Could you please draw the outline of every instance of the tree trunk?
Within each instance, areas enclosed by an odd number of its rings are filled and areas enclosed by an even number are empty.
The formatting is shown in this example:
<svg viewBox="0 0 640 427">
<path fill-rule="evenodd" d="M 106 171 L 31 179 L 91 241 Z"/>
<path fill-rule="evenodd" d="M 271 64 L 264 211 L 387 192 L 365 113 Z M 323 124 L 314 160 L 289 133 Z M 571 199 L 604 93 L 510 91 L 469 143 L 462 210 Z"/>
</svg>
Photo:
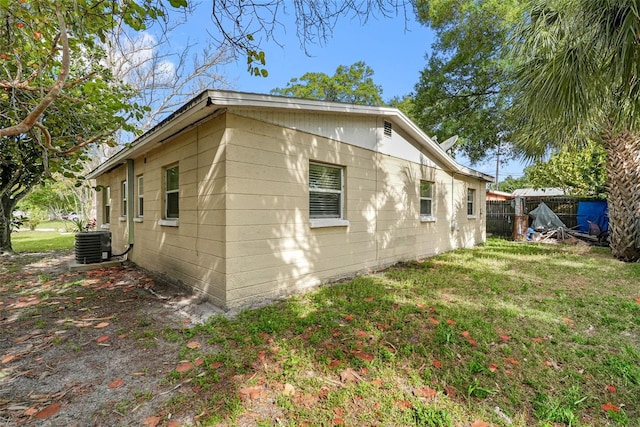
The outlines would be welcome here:
<svg viewBox="0 0 640 427">
<path fill-rule="evenodd" d="M 0 255 L 9 253 L 13 253 L 11 241 L 11 227 L 13 211 L 17 202 L 9 197 L 4 196 L 0 198 Z"/>
<path fill-rule="evenodd" d="M 608 130 L 604 135 L 604 139 L 607 156 L 606 166 L 607 170 L 607 191 L 609 211 L 609 221 L 610 243 L 613 256 L 624 261 L 640 261 L 640 249 L 638 244 L 640 217 L 640 137 L 625 131 L 617 133 Z"/>
</svg>

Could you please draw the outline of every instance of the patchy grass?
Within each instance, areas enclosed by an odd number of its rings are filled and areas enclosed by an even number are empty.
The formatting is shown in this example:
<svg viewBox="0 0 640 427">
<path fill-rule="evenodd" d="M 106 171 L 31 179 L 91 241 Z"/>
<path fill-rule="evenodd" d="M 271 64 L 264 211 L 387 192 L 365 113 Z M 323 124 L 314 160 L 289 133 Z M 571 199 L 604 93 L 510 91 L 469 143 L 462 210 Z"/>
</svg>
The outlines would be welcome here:
<svg viewBox="0 0 640 427">
<path fill-rule="evenodd" d="M 470 250 L 460 250 L 426 260 L 398 265 L 376 275 L 361 277 L 263 308 L 240 313 L 233 321 L 220 316 L 194 328 L 163 335 L 185 341 L 179 358 L 193 363 L 193 369 L 170 374 L 168 382 L 192 386 L 189 391 L 173 398 L 163 411 L 204 424 L 303 425 L 329 425 L 510 426 L 640 426 L 640 264 L 625 264 L 611 259 L 608 249 L 528 244 L 489 239 L 487 245 Z"/>
<path fill-rule="evenodd" d="M 74 247 L 75 239 L 74 234 L 62 234 L 58 232 L 36 231 L 19 231 L 11 235 L 13 249 L 17 252 L 37 252 L 70 249 Z"/>
<path fill-rule="evenodd" d="M 193 328 L 170 318 L 169 302 L 181 307 L 184 295 L 162 300 L 155 295 L 174 294 L 133 267 L 73 273 L 53 262 L 71 252 L 27 253 L 0 259 L 0 320 L 6 340 L 1 340 L 0 411 L 11 420 L 32 426 L 33 415 L 20 408 L 43 409 L 51 400 L 30 401 L 31 396 L 43 396 L 44 390 L 56 390 L 50 399 L 62 399 L 62 409 L 50 419 L 54 424 L 147 425 L 248 425 L 330 426 L 334 425 L 497 426 L 640 426 L 640 264 L 624 264 L 611 259 L 608 249 L 528 244 L 491 240 L 485 246 L 398 265 L 376 274 L 327 287 L 259 309 L 244 311 L 231 320 L 221 315 Z M 69 380 L 80 369 L 88 386 Z M 46 365 L 57 368 L 34 381 L 34 376 Z M 61 368 L 70 363 L 71 374 Z M 142 289 L 153 286 L 155 294 Z M 111 384 L 122 378 L 123 385 Z"/>
<path fill-rule="evenodd" d="M 163 331 L 176 330 L 183 324 L 167 304 L 175 299 L 183 301 L 187 296 L 173 286 L 153 280 L 132 266 L 107 268 L 81 272 L 68 271 L 67 265 L 72 258 L 71 251 L 36 252 L 0 256 L 0 327 L 3 333 L 0 342 L 0 425 L 23 426 L 46 425 L 66 426 L 71 425 L 151 425 L 143 421 L 174 391 L 159 389 L 160 385 L 175 366 L 181 335 L 173 342 L 162 339 Z M 146 290 L 155 288 L 154 295 Z"/>
</svg>

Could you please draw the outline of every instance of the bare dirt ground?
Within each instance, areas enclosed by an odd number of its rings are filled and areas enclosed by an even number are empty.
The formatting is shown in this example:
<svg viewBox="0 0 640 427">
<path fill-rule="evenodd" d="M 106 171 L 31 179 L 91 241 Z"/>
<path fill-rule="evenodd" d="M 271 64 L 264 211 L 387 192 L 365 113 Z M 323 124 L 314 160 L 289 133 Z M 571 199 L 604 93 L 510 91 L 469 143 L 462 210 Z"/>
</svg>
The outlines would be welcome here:
<svg viewBox="0 0 640 427">
<path fill-rule="evenodd" d="M 73 258 L 72 252 L 47 252 L 0 257 L 0 426 L 100 426 L 157 425 L 156 416 L 164 403 L 181 390 L 166 381 L 166 376 L 178 365 L 179 341 L 168 339 L 178 331 L 201 321 L 212 313 L 212 307 L 198 300 L 183 289 L 148 275 L 137 269 L 127 265 L 84 272 L 70 272 L 68 267 Z M 182 425 L 178 417 L 166 424 L 169 417 L 165 412 L 163 425 Z"/>
</svg>

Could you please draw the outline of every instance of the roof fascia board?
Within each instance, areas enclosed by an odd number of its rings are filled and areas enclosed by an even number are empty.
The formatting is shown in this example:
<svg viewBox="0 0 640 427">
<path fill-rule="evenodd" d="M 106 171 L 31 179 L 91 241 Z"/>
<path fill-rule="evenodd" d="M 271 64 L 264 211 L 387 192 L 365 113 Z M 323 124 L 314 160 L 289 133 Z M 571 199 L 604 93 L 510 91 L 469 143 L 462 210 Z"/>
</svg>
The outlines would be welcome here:
<svg viewBox="0 0 640 427">
<path fill-rule="evenodd" d="M 209 90 L 208 95 L 212 103 L 220 106 L 262 108 L 276 108 L 292 110 L 308 110 L 320 112 L 347 113 L 363 114 L 368 115 L 375 114 L 384 115 L 396 110 L 392 108 L 372 106 L 313 100 L 300 98 L 294 98 L 252 93 L 244 92 L 232 92 L 213 90 Z"/>
<path fill-rule="evenodd" d="M 126 160 L 144 152 L 149 151 L 149 145 L 153 143 L 161 143 L 174 136 L 197 121 L 202 120 L 202 117 L 197 117 L 198 113 L 207 107 L 212 105 L 206 96 L 206 90 L 184 105 L 162 121 L 116 153 L 99 166 L 85 176 L 89 179 L 94 179 L 110 170 L 113 166 L 122 163 Z"/>
<path fill-rule="evenodd" d="M 399 110 L 395 108 L 350 104 L 295 98 L 291 98 L 243 92 L 232 92 L 209 90 L 209 98 L 214 104 L 223 106 L 234 107 L 267 108 L 278 108 L 292 110 L 338 113 L 346 113 L 383 116 L 388 118 L 397 124 L 402 128 L 429 153 L 433 155 L 453 172 L 481 179 L 490 182 L 494 181 L 493 177 L 460 165 L 443 150 L 440 146 L 427 135 L 413 122 Z"/>
<path fill-rule="evenodd" d="M 174 136 L 182 130 L 205 117 L 201 112 L 204 108 L 212 106 L 219 107 L 260 108 L 293 110 L 347 114 L 357 114 L 381 116 L 388 118 L 404 130 L 424 149 L 445 165 L 453 172 L 493 182 L 492 177 L 470 169 L 459 164 L 452 158 L 434 141 L 406 116 L 399 110 L 395 108 L 350 104 L 295 98 L 291 98 L 269 95 L 244 92 L 213 90 L 208 90 L 201 93 L 137 139 L 128 147 L 123 149 L 86 176 L 91 179 L 99 176 L 116 164 L 148 149 L 147 145 L 156 142 L 163 142 Z"/>
<path fill-rule="evenodd" d="M 470 176 L 484 180 L 488 182 L 493 182 L 494 180 L 492 176 L 480 172 L 461 165 L 445 152 L 439 144 L 434 141 L 420 128 L 403 113 L 397 109 L 389 109 L 391 116 L 395 118 L 397 123 L 417 141 L 420 145 L 450 168 L 452 172 Z"/>
</svg>

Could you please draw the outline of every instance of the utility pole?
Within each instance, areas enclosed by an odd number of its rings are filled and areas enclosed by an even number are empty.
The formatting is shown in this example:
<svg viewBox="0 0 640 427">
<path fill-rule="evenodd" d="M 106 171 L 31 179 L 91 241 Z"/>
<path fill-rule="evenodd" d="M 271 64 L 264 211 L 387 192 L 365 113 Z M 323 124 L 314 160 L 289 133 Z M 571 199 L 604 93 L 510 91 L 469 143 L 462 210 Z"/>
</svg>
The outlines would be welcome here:
<svg viewBox="0 0 640 427">
<path fill-rule="evenodd" d="M 498 146 L 496 154 L 496 161 L 495 182 L 495 190 L 499 192 L 499 173 L 500 157 L 502 144 L 501 142 Z"/>
</svg>

